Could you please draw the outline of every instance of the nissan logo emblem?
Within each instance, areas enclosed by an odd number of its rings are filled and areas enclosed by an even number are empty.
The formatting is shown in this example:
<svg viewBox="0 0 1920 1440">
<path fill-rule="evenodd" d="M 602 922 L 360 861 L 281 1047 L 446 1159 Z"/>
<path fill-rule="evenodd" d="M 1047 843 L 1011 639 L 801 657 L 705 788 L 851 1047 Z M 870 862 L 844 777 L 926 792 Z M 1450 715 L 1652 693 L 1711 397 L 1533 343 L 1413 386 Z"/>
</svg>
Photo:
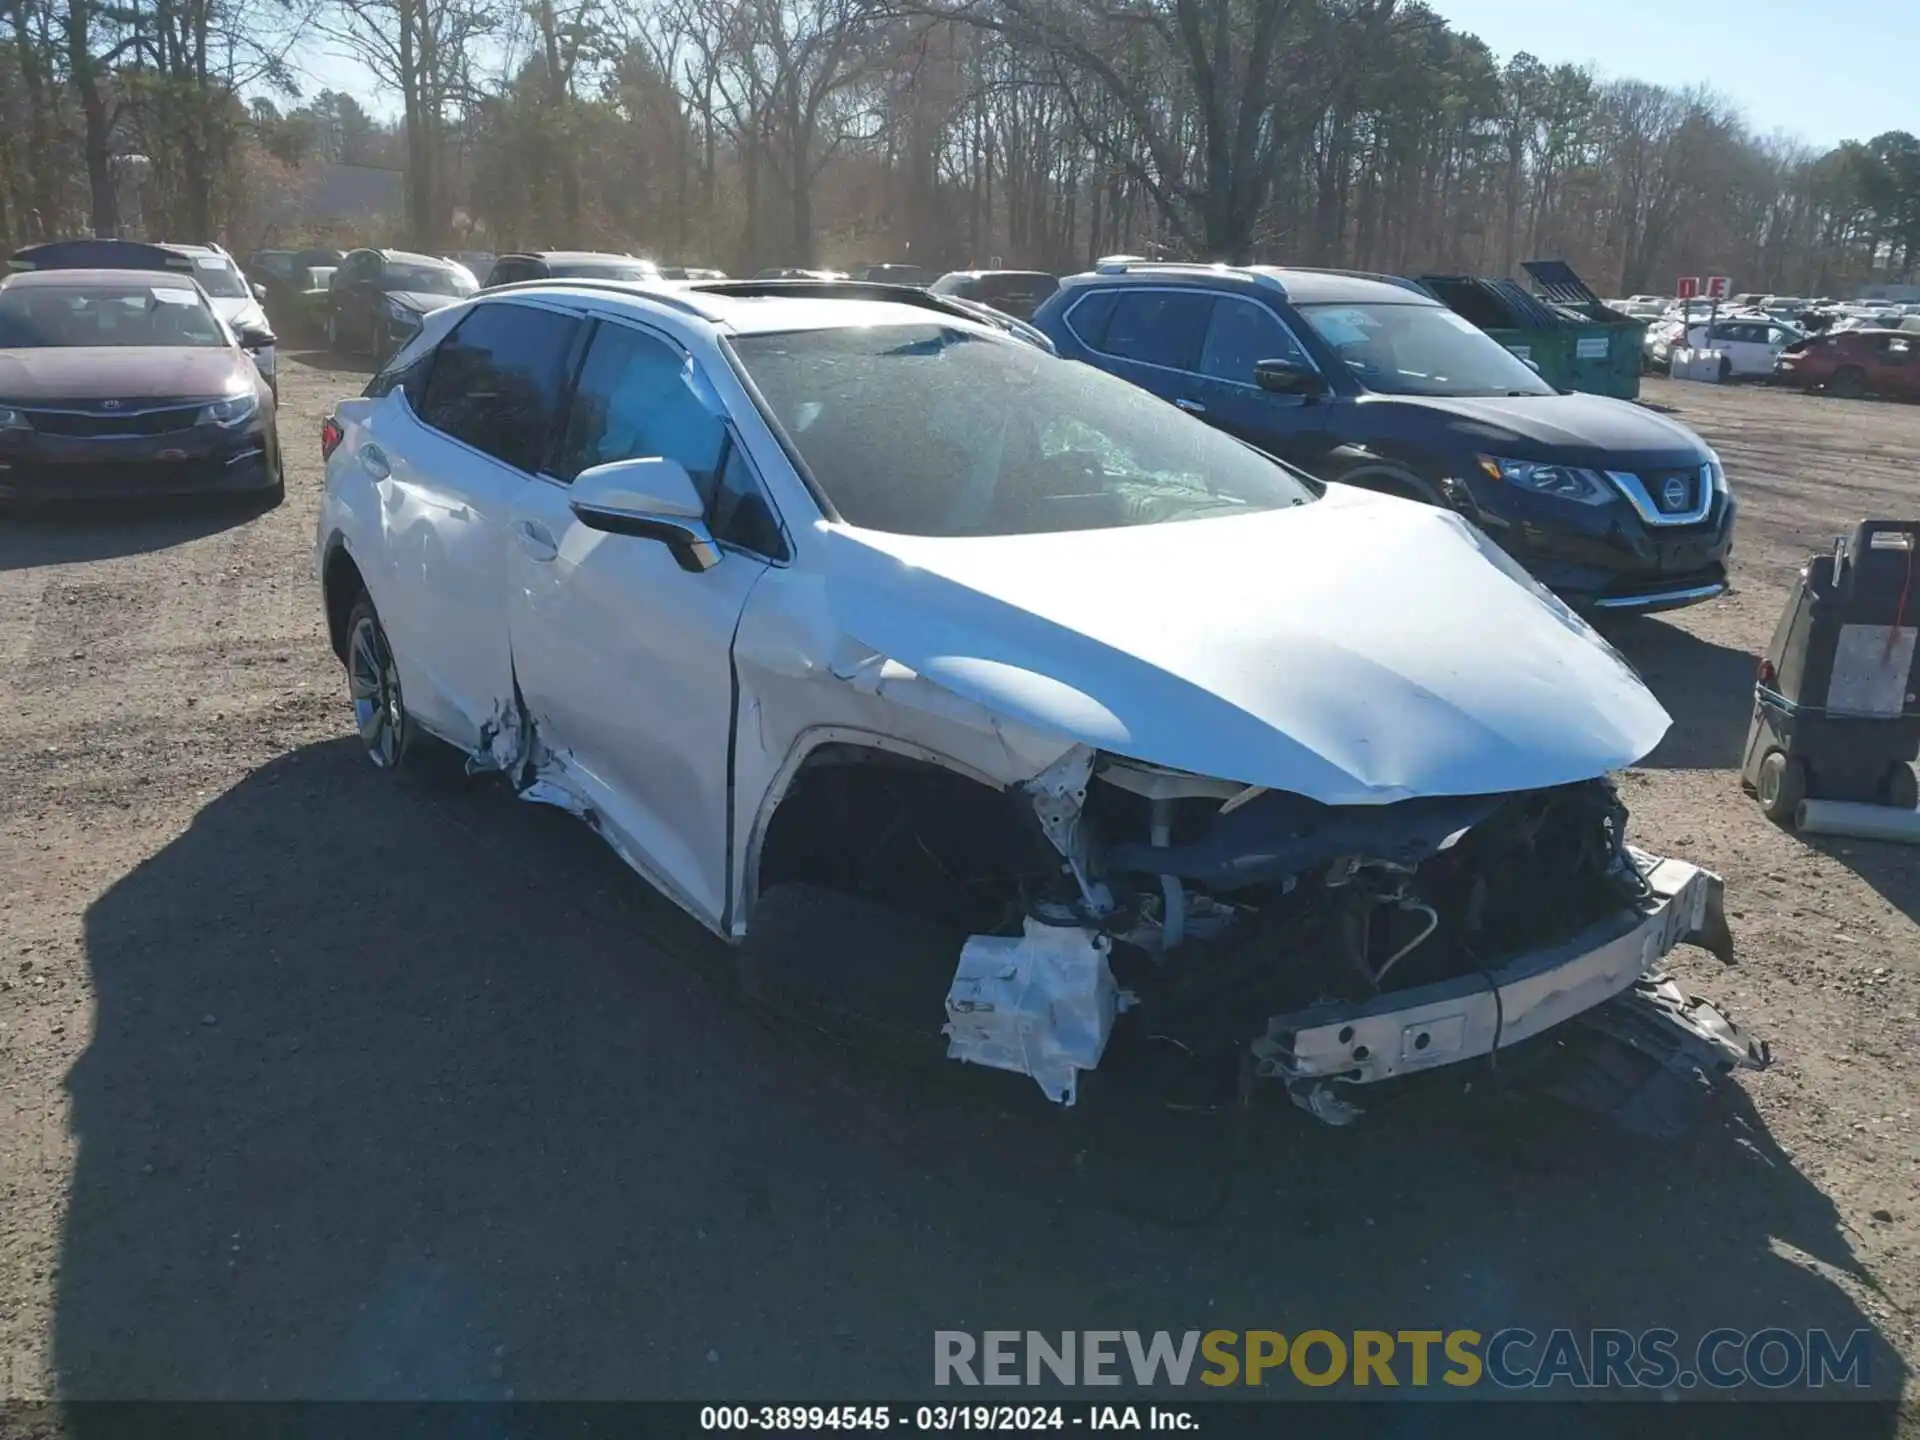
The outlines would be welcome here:
<svg viewBox="0 0 1920 1440">
<path fill-rule="evenodd" d="M 1686 504 L 1688 495 L 1686 482 L 1683 478 L 1677 476 L 1666 479 L 1662 488 L 1661 499 L 1663 508 L 1669 511 L 1681 510 Z"/>
</svg>

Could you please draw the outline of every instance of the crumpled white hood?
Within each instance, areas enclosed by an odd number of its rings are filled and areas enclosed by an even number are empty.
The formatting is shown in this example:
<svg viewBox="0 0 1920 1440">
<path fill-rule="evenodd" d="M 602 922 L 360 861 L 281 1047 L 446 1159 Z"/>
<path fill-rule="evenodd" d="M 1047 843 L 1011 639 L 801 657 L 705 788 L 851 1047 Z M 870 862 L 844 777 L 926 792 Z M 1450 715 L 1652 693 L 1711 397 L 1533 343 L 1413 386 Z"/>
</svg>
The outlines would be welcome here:
<svg viewBox="0 0 1920 1440">
<path fill-rule="evenodd" d="M 1433 508 L 1333 485 L 1321 501 L 1279 512 L 1065 534 L 953 539 L 897 536 L 843 527 L 829 530 L 828 600 L 843 632 L 924 676 L 1007 717 L 1114 753 L 1210 776 L 1293 791 L 1330 804 L 1384 803 L 1414 796 L 1495 793 L 1593 778 L 1646 755 L 1671 720 L 1618 653 L 1465 522 Z"/>
</svg>

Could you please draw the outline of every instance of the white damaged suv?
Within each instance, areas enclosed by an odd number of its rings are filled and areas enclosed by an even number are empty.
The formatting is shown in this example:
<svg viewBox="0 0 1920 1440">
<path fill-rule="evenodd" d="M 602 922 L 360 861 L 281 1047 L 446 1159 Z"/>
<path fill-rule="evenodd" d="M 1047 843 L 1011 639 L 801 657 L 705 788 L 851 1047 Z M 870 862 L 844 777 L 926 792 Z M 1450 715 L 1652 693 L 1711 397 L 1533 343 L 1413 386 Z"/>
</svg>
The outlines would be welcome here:
<svg viewBox="0 0 1920 1440">
<path fill-rule="evenodd" d="M 1633 849 L 1609 772 L 1650 752 L 1670 720 L 1621 656 L 1465 522 L 1433 507 L 1316 482 L 1138 390 L 943 297 L 857 284 L 730 282 L 690 286 L 552 281 L 495 290 L 443 310 L 326 426 L 327 482 L 313 557 L 363 742 L 376 765 L 400 772 L 450 758 L 581 816 L 640 874 L 737 948 L 750 993 L 780 1009 L 1030 1076 L 1053 1101 L 1072 1104 L 1084 1074 L 1132 1050 L 1177 1047 L 1183 1062 L 1276 1081 L 1321 1120 L 1351 1119 L 1367 1085 L 1490 1056 L 1574 1021 L 1643 1058 L 1649 1076 L 1765 1064 L 1765 1050 L 1657 972 L 1663 956 L 1688 940 L 1731 958 L 1717 876 Z"/>
</svg>

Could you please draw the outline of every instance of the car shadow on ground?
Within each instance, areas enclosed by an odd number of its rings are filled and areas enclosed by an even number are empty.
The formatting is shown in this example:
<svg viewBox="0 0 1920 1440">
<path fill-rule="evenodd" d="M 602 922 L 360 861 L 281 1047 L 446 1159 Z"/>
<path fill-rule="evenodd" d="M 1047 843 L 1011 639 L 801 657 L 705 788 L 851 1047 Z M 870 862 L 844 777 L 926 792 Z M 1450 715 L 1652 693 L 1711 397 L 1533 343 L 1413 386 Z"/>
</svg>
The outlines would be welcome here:
<svg viewBox="0 0 1920 1440">
<path fill-rule="evenodd" d="M 1910 845 L 1846 837 L 1801 835 L 1801 841 L 1854 872 L 1891 905 L 1915 923 L 1920 925 L 1920 848 Z"/>
<path fill-rule="evenodd" d="M 321 371 L 365 375 L 371 375 L 376 367 L 369 356 L 345 354 L 325 349 L 313 349 L 293 353 L 289 358 L 304 366 Z"/>
<path fill-rule="evenodd" d="M 765 1023 L 733 998 L 720 947 L 638 881 L 579 823 L 487 788 L 411 792 L 373 771 L 343 739 L 276 758 L 206 804 L 186 831 L 102 894 L 85 915 L 97 1029 L 68 1078 L 78 1147 L 59 1264 L 53 1358 L 66 1397 L 905 1397 L 931 1394 L 934 1329 L 1439 1329 L 1670 1327 L 1691 1339 L 1716 1326 L 1874 1330 L 1836 1273 L 1870 1289 L 1832 1205 L 1777 1149 L 1741 1090 L 1728 1088 L 1682 1141 L 1641 1142 L 1474 1071 L 1416 1091 L 1347 1132 L 1318 1129 L 1273 1092 L 1245 1112 L 1145 1111 L 1094 1083 L 1080 1110 L 1049 1111 L 1025 1079 L 946 1064 L 901 1069 Z M 1871 1388 L 1897 1392 L 1899 1363 L 1875 1335 Z"/>
<path fill-rule="evenodd" d="M 248 497 L 212 496 L 136 505 L 123 503 L 40 506 L 25 510 L 0 511 L 0 572 L 102 560 L 168 549 L 247 523 L 272 507 L 262 500 Z"/>
<path fill-rule="evenodd" d="M 1655 617 L 1640 617 L 1610 622 L 1602 632 L 1631 663 L 1668 712 L 1674 723 L 1659 745 L 1640 765 L 1660 769 L 1739 769 L 1742 760 L 1747 729 L 1751 718 L 1758 656 L 1744 650 L 1707 641 L 1680 626 Z"/>
</svg>

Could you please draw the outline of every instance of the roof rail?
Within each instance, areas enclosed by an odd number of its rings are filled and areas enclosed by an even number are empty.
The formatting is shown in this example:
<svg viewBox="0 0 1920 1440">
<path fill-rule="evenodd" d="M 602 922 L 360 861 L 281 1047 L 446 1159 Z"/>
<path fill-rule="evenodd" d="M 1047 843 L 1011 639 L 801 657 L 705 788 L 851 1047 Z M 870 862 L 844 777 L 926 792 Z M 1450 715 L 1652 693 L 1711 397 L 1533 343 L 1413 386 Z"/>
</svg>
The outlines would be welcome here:
<svg viewBox="0 0 1920 1440">
<path fill-rule="evenodd" d="M 1157 269 L 1180 270 L 1223 270 L 1239 268 L 1220 262 L 1156 259 L 1136 256 L 1116 255 L 1101 258 L 1095 265 L 1095 272 L 1104 274 L 1125 273 L 1134 269 L 1147 270 Z"/>
<path fill-rule="evenodd" d="M 1108 256 L 1097 262 L 1094 273 L 1102 275 L 1116 275 L 1136 272 L 1149 273 L 1156 271 L 1183 274 L 1231 273 L 1276 291 L 1282 300 L 1287 294 L 1284 283 L 1277 277 L 1256 266 L 1235 265 L 1224 262 L 1157 260 L 1128 256 Z"/>
<path fill-rule="evenodd" d="M 687 282 L 623 281 L 591 277 L 548 277 L 508 283 L 479 291 L 474 298 L 499 294 L 584 289 L 651 300 L 706 320 L 723 318 L 710 307 L 702 306 L 689 297 L 704 294 L 741 298 L 779 298 L 880 300 L 925 309 L 994 326 L 1049 353 L 1057 353 L 1050 339 L 1038 328 L 986 305 L 956 297 L 938 296 L 914 287 L 862 281 L 766 280 L 731 280 Z"/>
<path fill-rule="evenodd" d="M 1280 268 L 1314 274 L 1328 275 L 1367 280 L 1390 285 L 1412 292 L 1428 299 L 1434 298 L 1428 290 L 1418 282 L 1406 277 L 1377 272 L 1331 267 L 1297 266 L 1289 265 Z"/>
<path fill-rule="evenodd" d="M 730 280 L 686 282 L 684 290 L 741 298 L 784 298 L 868 300 L 902 304 L 991 325 L 1053 354 L 1055 346 L 1037 327 L 980 303 L 953 296 L 937 295 L 917 287 L 871 281 L 790 279 Z"/>
<path fill-rule="evenodd" d="M 715 318 L 711 309 L 691 303 L 684 296 L 685 286 L 664 287 L 672 282 L 648 281 L 623 281 L 594 277 L 542 277 L 480 289 L 473 298 L 502 294 L 558 290 L 595 290 L 613 294 L 650 299 L 691 314 L 710 319 Z"/>
</svg>

